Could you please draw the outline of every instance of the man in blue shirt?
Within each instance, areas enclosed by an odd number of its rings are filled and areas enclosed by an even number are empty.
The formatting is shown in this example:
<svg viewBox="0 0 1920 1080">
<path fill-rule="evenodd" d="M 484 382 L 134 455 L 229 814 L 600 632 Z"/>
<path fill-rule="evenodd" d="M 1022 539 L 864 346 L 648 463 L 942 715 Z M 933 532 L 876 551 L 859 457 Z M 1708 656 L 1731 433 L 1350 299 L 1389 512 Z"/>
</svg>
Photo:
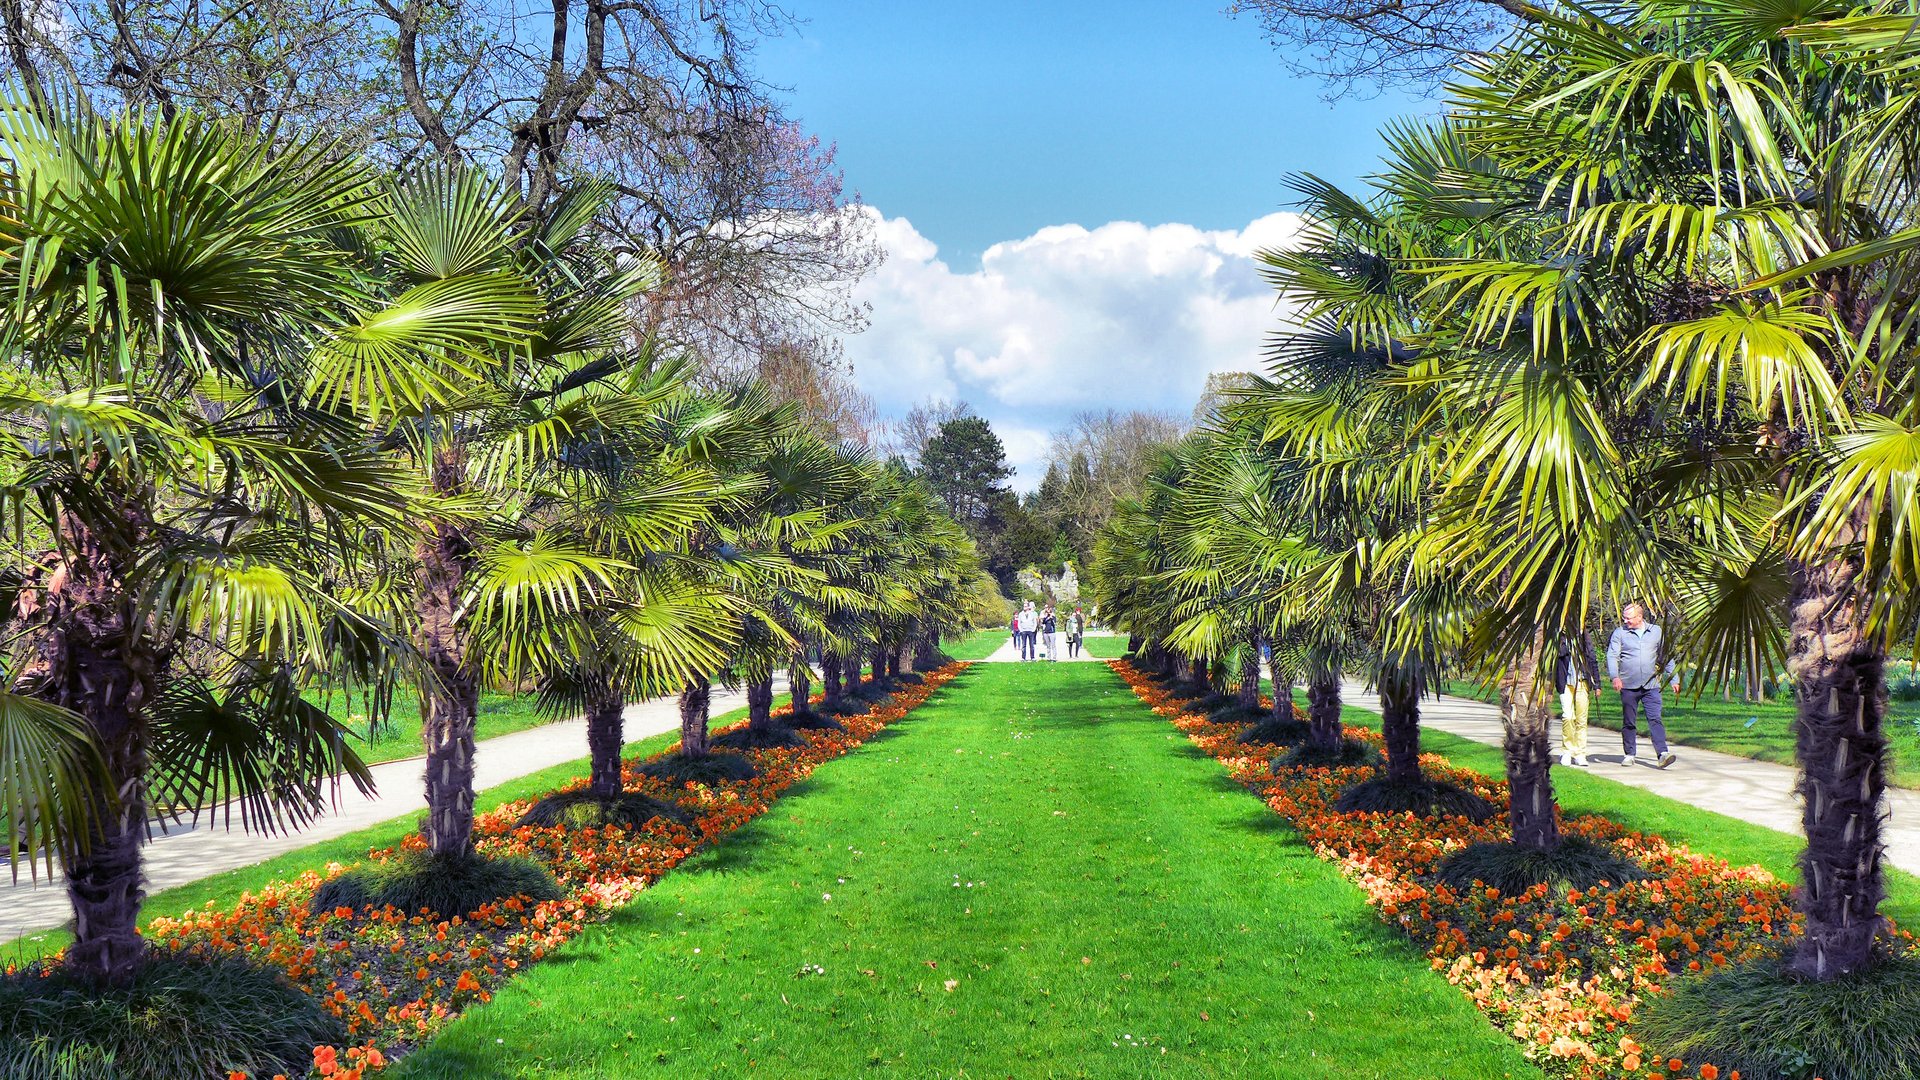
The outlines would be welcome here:
<svg viewBox="0 0 1920 1080">
<path fill-rule="evenodd" d="M 1636 716 L 1643 711 L 1657 756 L 1655 763 L 1661 769 L 1669 767 L 1678 758 L 1668 749 L 1662 717 L 1662 674 L 1671 680 L 1673 689 L 1678 692 L 1679 684 L 1676 668 L 1670 659 L 1663 662 L 1664 640 L 1661 627 L 1646 621 L 1645 608 L 1637 603 L 1629 603 L 1622 610 L 1623 625 L 1613 631 L 1607 648 L 1606 663 L 1612 686 L 1621 697 L 1623 716 L 1622 730 L 1623 750 L 1622 766 L 1638 764 Z"/>
</svg>

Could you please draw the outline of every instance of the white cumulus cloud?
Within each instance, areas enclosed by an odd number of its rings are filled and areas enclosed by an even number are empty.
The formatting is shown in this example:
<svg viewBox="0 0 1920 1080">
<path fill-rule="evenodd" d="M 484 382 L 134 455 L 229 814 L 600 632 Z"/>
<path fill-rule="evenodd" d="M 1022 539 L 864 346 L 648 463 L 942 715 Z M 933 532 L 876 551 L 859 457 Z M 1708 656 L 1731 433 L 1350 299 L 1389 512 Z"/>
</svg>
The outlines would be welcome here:
<svg viewBox="0 0 1920 1080">
<path fill-rule="evenodd" d="M 929 396 L 966 401 L 995 424 L 1025 487 L 1037 483 L 1048 432 L 1080 409 L 1155 409 L 1186 415 L 1211 372 L 1261 370 L 1260 348 L 1285 315 L 1252 259 L 1259 249 L 1286 246 L 1301 226 L 1298 214 L 1275 212 L 1236 230 L 1204 230 L 1189 225 L 1112 222 L 1098 226 L 1058 225 L 987 248 L 978 269 L 957 271 L 940 259 L 937 246 L 906 220 L 868 209 L 887 261 L 860 286 L 860 298 L 872 306 L 871 328 L 846 343 L 858 379 L 885 415 L 896 415 Z"/>
</svg>

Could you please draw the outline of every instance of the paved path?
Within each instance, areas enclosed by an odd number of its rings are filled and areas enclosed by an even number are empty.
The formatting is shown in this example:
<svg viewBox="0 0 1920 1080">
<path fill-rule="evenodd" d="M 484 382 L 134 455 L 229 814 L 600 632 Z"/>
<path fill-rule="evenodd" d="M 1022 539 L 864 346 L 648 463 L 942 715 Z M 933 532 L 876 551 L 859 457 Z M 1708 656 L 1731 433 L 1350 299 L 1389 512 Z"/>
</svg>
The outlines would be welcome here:
<svg viewBox="0 0 1920 1080">
<path fill-rule="evenodd" d="M 1010 634 L 1008 640 L 982 662 L 1009 663 L 1021 663 L 1021 658 Z M 1077 656 L 1068 655 L 1064 631 L 1058 635 L 1062 654 L 1058 659 L 1062 661 L 1084 662 L 1089 661 L 1105 662 L 1089 654 L 1083 648 Z M 1089 638 L 1114 636 L 1111 631 L 1100 631 L 1088 630 L 1085 636 Z M 1045 648 L 1045 636 L 1038 638 L 1041 650 Z"/>
<path fill-rule="evenodd" d="M 1599 777 L 1641 788 L 1688 804 L 1794 835 L 1802 835 L 1800 802 L 1795 793 L 1795 771 L 1787 766 L 1685 746 L 1674 746 L 1680 760 L 1665 771 L 1646 765 L 1623 769 L 1619 749 L 1590 755 L 1590 772 Z M 1452 696 L 1422 702 L 1421 725 L 1496 747 L 1503 742 L 1503 729 L 1497 706 Z M 1887 795 L 1889 821 L 1884 832 L 1888 862 L 1904 870 L 1920 875 L 1920 792 L 1893 788 Z M 1348 682 L 1342 688 L 1344 702 L 1379 713 L 1379 698 L 1359 684 Z M 1591 746 L 1605 749 L 1612 733 L 1594 727 Z"/>
<path fill-rule="evenodd" d="M 166 825 L 144 849 L 146 888 L 150 894 L 259 861 L 425 809 L 420 757 L 372 765 L 376 795 L 363 796 L 349 784 L 343 785 L 336 808 L 300 831 L 268 836 L 246 832 L 235 823 L 231 831 L 204 816 L 194 821 Z M 587 755 L 585 721 L 575 718 L 481 741 L 476 760 L 476 790 L 486 789 Z M 63 925 L 71 918 L 63 878 L 32 880 L 23 866 L 19 882 L 0 874 L 0 943 Z M 625 713 L 625 735 L 630 743 L 679 727 L 677 698 L 662 698 L 630 706 Z M 716 716 L 744 704 L 744 694 L 714 688 L 710 709 Z"/>
</svg>

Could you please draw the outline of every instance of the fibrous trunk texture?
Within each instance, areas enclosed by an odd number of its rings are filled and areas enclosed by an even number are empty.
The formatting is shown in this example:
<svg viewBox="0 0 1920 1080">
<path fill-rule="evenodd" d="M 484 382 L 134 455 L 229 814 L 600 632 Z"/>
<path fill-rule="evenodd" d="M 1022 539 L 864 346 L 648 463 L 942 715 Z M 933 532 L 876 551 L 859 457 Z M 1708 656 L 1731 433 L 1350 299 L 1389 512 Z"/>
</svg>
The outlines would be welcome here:
<svg viewBox="0 0 1920 1080">
<path fill-rule="evenodd" d="M 624 702 L 612 680 L 599 675 L 588 676 L 585 689 L 587 733 L 590 752 L 590 790 L 596 795 L 607 797 L 619 796 L 624 790 L 621 755 L 624 742 Z"/>
<path fill-rule="evenodd" d="M 464 855 L 472 851 L 475 739 L 479 678 L 469 657 L 470 633 L 461 616 L 466 585 L 478 565 L 474 547 L 464 525 L 445 519 L 435 521 L 417 548 L 416 640 L 429 672 L 421 693 L 427 811 L 423 832 L 430 852 L 445 856 Z M 464 457 L 457 447 L 449 446 L 436 453 L 431 480 L 436 494 L 457 496 L 464 488 Z"/>
<path fill-rule="evenodd" d="M 901 664 L 903 647 L 897 646 L 883 650 L 886 674 L 890 678 L 896 678 L 902 673 Z"/>
<path fill-rule="evenodd" d="M 1259 698 L 1258 694 L 1261 675 L 1261 661 L 1258 637 L 1249 642 L 1242 658 L 1236 700 L 1239 705 L 1248 709 L 1258 708 Z"/>
<path fill-rule="evenodd" d="M 683 756 L 704 756 L 709 753 L 708 713 L 710 698 L 710 681 L 702 675 L 690 681 L 682 690 L 679 701 L 681 741 L 681 752 Z"/>
<path fill-rule="evenodd" d="M 868 672 L 869 681 L 880 681 L 886 674 L 886 653 L 884 649 L 876 645 L 871 651 L 869 673 Z"/>
<path fill-rule="evenodd" d="M 1873 962 L 1875 940 L 1883 925 L 1879 907 L 1884 895 L 1881 808 L 1885 785 L 1885 706 L 1884 653 L 1865 631 L 1863 607 L 1850 592 L 1858 567 L 1847 561 L 1793 567 L 1790 595 L 1789 671 L 1796 687 L 1797 747 L 1806 847 L 1801 859 L 1800 903 L 1807 929 L 1791 960 L 1792 970 L 1815 980 L 1828 980 L 1865 969 Z"/>
<path fill-rule="evenodd" d="M 797 714 L 809 710 L 812 690 L 812 671 L 804 657 L 796 660 L 791 666 L 789 672 L 790 694 L 790 703 L 792 711 Z"/>
<path fill-rule="evenodd" d="M 823 706 L 833 706 L 839 704 L 842 692 L 841 678 L 842 672 L 842 663 L 838 652 L 826 651 L 822 655 Z"/>
<path fill-rule="evenodd" d="M 1543 645 L 1538 633 L 1526 653 L 1508 668 L 1499 686 L 1504 733 L 1503 749 L 1510 796 L 1510 823 L 1515 845 L 1545 851 L 1557 847 L 1561 839 L 1556 814 L 1556 798 L 1552 784 L 1548 695 L 1542 691 L 1539 676 Z"/>
<path fill-rule="evenodd" d="M 1401 665 L 1383 665 L 1379 675 L 1379 687 L 1382 709 L 1382 726 L 1387 760 L 1386 777 L 1391 783 L 1411 783 L 1420 780 L 1422 775 L 1418 760 L 1420 741 L 1420 697 L 1423 687 L 1418 672 Z"/>
<path fill-rule="evenodd" d="M 1342 737 L 1340 679 L 1337 671 L 1316 672 L 1310 677 L 1307 688 L 1309 726 L 1309 742 L 1319 748 L 1332 749 L 1338 746 Z"/>
<path fill-rule="evenodd" d="M 861 662 L 857 653 L 847 658 L 842 671 L 844 678 L 844 693 L 851 695 L 856 695 L 861 691 L 862 679 Z"/>
<path fill-rule="evenodd" d="M 932 671 L 939 666 L 941 634 L 939 630 L 932 630 L 919 641 L 913 665 L 914 670 L 922 672 Z"/>
<path fill-rule="evenodd" d="M 773 700 L 772 675 L 768 674 L 758 675 L 748 681 L 745 689 L 748 709 L 749 730 L 759 733 L 768 732 L 773 727 L 771 713 Z"/>
<path fill-rule="evenodd" d="M 114 787 L 86 793 L 92 827 L 84 842 L 64 854 L 68 896 L 75 916 L 74 937 L 62 968 L 96 985 L 126 985 L 145 962 L 145 945 L 136 928 L 142 903 L 142 850 L 147 809 L 144 781 L 148 748 L 144 709 L 153 697 L 170 652 L 141 633 L 122 558 L 75 516 L 61 522 L 62 550 L 44 559 L 42 569 L 17 596 L 13 613 L 27 629 L 28 654 L 15 679 L 16 690 L 62 706 L 83 717 L 98 744 Z M 120 511 L 136 524 L 149 520 L 146 498 L 121 496 L 108 490 L 102 497 L 116 498 Z"/>
<path fill-rule="evenodd" d="M 1276 720 L 1292 717 L 1292 673 L 1283 671 L 1275 665 L 1272 669 L 1274 693 L 1271 714 Z"/>
</svg>

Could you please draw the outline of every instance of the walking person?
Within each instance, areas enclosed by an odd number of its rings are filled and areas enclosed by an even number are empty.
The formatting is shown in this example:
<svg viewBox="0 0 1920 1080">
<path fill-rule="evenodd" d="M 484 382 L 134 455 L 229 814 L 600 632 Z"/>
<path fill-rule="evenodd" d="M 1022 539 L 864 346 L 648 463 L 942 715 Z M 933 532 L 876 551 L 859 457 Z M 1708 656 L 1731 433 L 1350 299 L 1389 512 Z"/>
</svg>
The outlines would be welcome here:
<svg viewBox="0 0 1920 1080">
<path fill-rule="evenodd" d="M 1613 687 L 1621 697 L 1623 754 L 1621 765 L 1629 767 L 1638 763 L 1636 715 L 1643 712 L 1656 754 L 1655 764 L 1664 770 L 1678 759 L 1668 748 L 1662 716 L 1662 676 L 1669 680 L 1674 691 L 1679 689 L 1677 670 L 1671 659 L 1665 659 L 1664 636 L 1660 627 L 1647 621 L 1645 608 L 1636 601 L 1622 607 L 1622 625 L 1613 630 L 1607 650 L 1607 671 Z"/>
<path fill-rule="evenodd" d="M 1067 618 L 1067 638 L 1070 657 L 1075 658 L 1079 656 L 1083 641 L 1085 626 L 1085 617 L 1081 608 L 1077 606 Z"/>
<path fill-rule="evenodd" d="M 1049 602 L 1042 615 L 1042 627 L 1046 642 L 1046 654 L 1049 662 L 1057 662 L 1059 653 L 1058 624 L 1058 618 L 1054 606 Z"/>
<path fill-rule="evenodd" d="M 1026 662 L 1035 659 L 1035 640 L 1038 620 L 1033 601 L 1028 600 L 1016 618 L 1020 648 L 1021 661 Z"/>
<path fill-rule="evenodd" d="M 1560 696 L 1562 727 L 1562 765 L 1588 767 L 1588 728 L 1591 700 L 1600 690 L 1598 658 L 1590 635 L 1583 629 L 1577 634 L 1562 633 L 1558 638 L 1555 671 L 1556 687 Z"/>
</svg>

